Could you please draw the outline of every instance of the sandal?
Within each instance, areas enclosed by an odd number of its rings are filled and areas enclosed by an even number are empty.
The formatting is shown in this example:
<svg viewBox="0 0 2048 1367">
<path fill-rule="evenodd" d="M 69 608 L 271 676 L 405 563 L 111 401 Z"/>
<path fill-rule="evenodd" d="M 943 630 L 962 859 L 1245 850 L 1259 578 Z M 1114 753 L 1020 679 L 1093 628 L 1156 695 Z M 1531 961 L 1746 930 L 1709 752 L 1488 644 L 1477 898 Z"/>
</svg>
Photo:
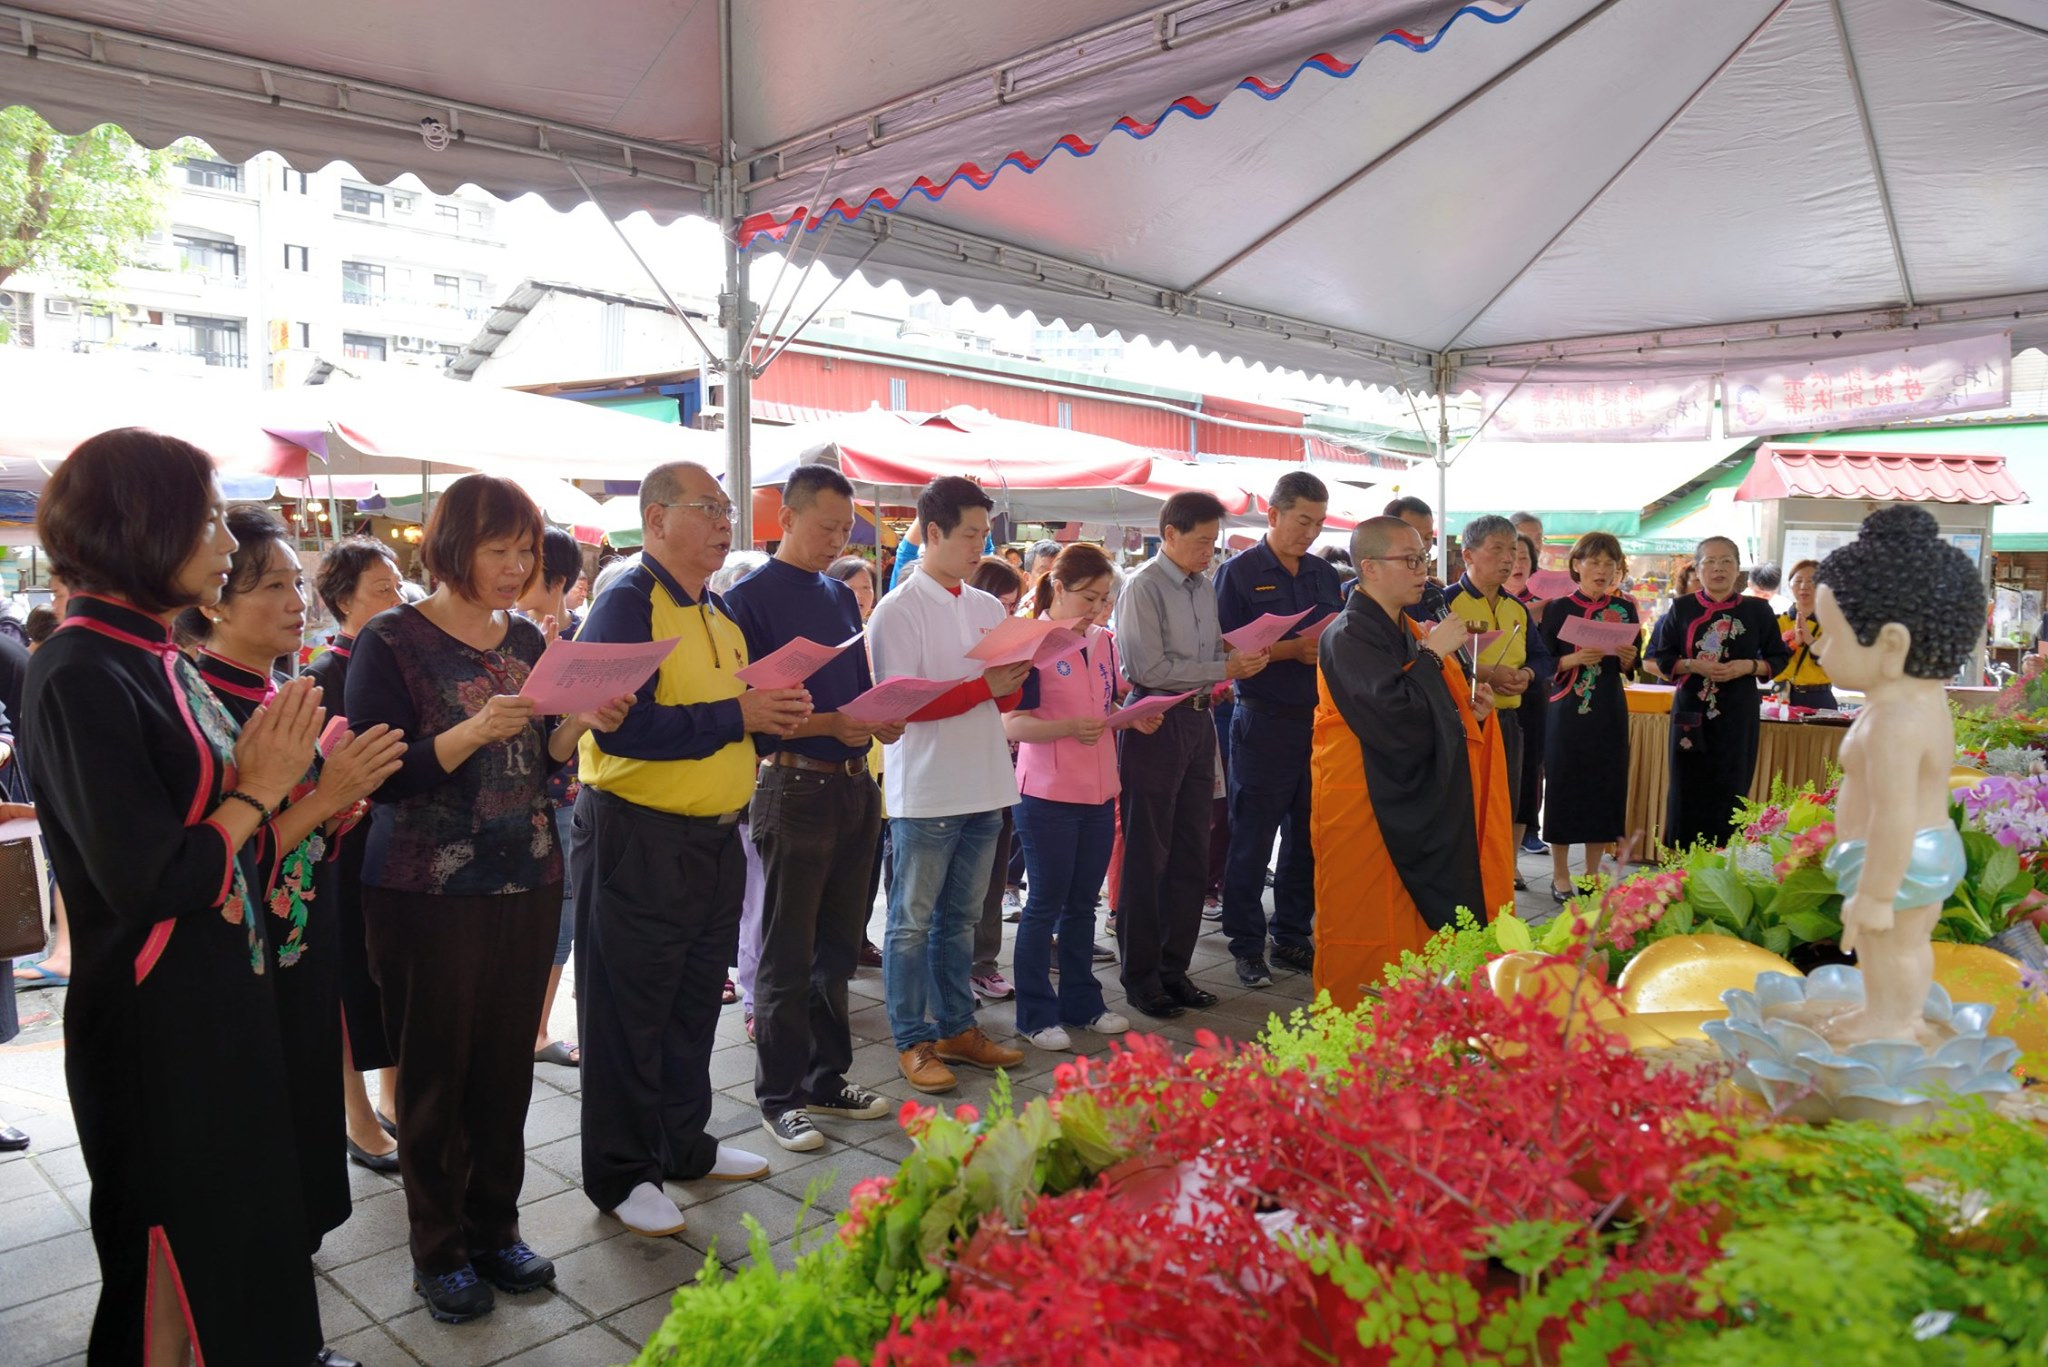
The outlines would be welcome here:
<svg viewBox="0 0 2048 1367">
<path fill-rule="evenodd" d="M 57 974 L 44 967 L 42 960 L 16 965 L 13 974 L 17 993 L 69 986 L 69 976 Z"/>
<path fill-rule="evenodd" d="M 724 981 L 721 996 L 721 1005 L 733 1004 L 739 1000 L 738 985 L 729 975 Z"/>
<path fill-rule="evenodd" d="M 534 1061 L 538 1063 L 548 1063 L 569 1067 L 580 1067 L 580 1045 L 556 1040 L 534 1053 Z"/>
</svg>

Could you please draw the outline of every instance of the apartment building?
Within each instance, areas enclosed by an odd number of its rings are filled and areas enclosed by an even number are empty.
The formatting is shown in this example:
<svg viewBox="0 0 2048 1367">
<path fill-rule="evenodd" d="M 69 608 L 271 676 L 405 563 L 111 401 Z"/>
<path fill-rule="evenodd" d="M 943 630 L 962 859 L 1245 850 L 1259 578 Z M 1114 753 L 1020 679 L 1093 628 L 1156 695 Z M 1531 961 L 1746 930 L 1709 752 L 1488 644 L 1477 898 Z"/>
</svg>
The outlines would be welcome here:
<svg viewBox="0 0 2048 1367">
<path fill-rule="evenodd" d="M 142 246 L 137 267 L 123 271 L 115 289 L 97 301 L 24 272 L 0 288 L 0 311 L 14 344 L 82 352 L 116 351 L 154 367 L 216 371 L 258 387 L 297 384 L 318 361 L 357 373 L 389 366 L 444 368 L 476 332 L 503 285 L 508 249 L 498 230 L 502 204 L 478 190 L 436 195 L 408 177 L 387 187 L 370 184 L 339 165 L 311 173 L 294 170 L 272 153 L 241 164 L 193 158 L 178 168 L 165 227 Z"/>
</svg>

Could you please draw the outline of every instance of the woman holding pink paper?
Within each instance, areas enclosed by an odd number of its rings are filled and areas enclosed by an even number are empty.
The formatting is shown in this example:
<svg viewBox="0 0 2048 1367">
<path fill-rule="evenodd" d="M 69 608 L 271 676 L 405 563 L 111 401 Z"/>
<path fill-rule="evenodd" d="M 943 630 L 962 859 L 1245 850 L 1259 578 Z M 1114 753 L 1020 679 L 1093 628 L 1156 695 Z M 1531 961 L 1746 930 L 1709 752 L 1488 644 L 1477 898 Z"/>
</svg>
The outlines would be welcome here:
<svg viewBox="0 0 2048 1367">
<path fill-rule="evenodd" d="M 1578 590 L 1545 605 L 1540 629 L 1545 648 L 1556 663 L 1548 693 L 1544 761 L 1546 787 L 1541 835 L 1552 851 L 1552 898 L 1561 905 L 1574 894 L 1569 864 L 1570 845 L 1583 845 L 1583 874 L 1593 876 L 1610 845 L 1620 840 L 1625 829 L 1629 746 L 1625 677 L 1636 665 L 1639 618 L 1634 602 L 1615 592 L 1627 565 L 1618 540 L 1606 532 L 1583 534 L 1569 552 L 1568 571 Z M 1628 644 L 1613 650 L 1573 642 L 1565 633 L 1581 634 L 1567 624 L 1576 620 L 1625 625 L 1632 629 Z"/>
<path fill-rule="evenodd" d="M 1089 624 L 1082 651 L 1040 669 L 1039 706 L 1004 716 L 1005 733 L 1018 749 L 1017 775 L 1022 796 L 1014 817 L 1025 857 L 1027 895 L 1015 947 L 1018 1032 L 1040 1049 L 1063 1051 L 1071 1048 L 1070 1027 L 1111 1035 L 1129 1029 L 1129 1020 L 1108 1010 L 1092 966 L 1096 897 L 1108 868 L 1115 834 L 1115 802 L 1120 789 L 1117 750 L 1106 721 L 1115 708 L 1120 670 L 1114 642 L 1106 628 Z M 1066 547 L 1037 587 L 1032 615 L 1062 622 L 1091 622 L 1114 589 L 1114 567 L 1099 547 L 1077 542 Z M 1162 725 L 1162 712 L 1132 722 L 1134 728 L 1150 735 Z M 1059 942 L 1059 986 L 1056 994 L 1051 980 L 1052 940 Z"/>
</svg>

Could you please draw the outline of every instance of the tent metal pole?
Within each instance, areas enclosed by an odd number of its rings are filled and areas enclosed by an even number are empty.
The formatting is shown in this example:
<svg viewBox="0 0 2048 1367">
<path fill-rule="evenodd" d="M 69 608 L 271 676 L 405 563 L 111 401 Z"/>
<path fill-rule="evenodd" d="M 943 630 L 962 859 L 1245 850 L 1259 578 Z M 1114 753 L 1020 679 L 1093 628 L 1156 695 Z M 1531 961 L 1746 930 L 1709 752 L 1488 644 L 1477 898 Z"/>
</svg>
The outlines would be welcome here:
<svg viewBox="0 0 2048 1367">
<path fill-rule="evenodd" d="M 751 550 L 753 542 L 751 443 L 751 371 L 749 361 L 754 320 L 749 295 L 748 262 L 740 247 L 739 234 L 744 217 L 744 197 L 734 165 L 734 29 L 733 0 L 718 0 L 721 136 L 714 198 L 723 236 L 724 285 L 720 300 L 721 323 L 725 331 L 724 378 L 727 496 L 732 501 L 731 542 L 734 549 Z"/>
<path fill-rule="evenodd" d="M 1437 427 L 1434 444 L 1438 486 L 1436 527 L 1437 531 L 1436 555 L 1439 578 L 1447 584 L 1449 580 L 1449 543 L 1447 486 L 1449 429 L 1445 384 L 1440 381 L 1437 385 Z"/>
</svg>

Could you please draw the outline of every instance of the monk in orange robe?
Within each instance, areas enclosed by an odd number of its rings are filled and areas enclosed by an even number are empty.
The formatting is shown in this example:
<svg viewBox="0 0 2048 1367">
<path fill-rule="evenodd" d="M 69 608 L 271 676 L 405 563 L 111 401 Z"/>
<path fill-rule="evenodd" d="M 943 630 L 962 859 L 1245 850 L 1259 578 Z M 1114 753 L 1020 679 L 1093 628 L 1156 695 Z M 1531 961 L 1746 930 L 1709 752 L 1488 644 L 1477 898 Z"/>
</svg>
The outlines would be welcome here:
<svg viewBox="0 0 2048 1367">
<path fill-rule="evenodd" d="M 1430 625 L 1410 620 L 1403 609 L 1424 600 L 1429 562 L 1420 535 L 1399 518 L 1376 518 L 1359 525 L 1352 537 L 1352 557 L 1361 577 L 1343 612 L 1320 639 L 1319 704 L 1313 725 L 1311 830 L 1316 882 L 1314 981 L 1342 1007 L 1352 1007 L 1403 950 L 1417 951 L 1464 906 L 1482 921 L 1513 902 L 1512 800 L 1491 689 L 1471 687 L 1458 657 L 1470 634 L 1455 615 Z"/>
</svg>

